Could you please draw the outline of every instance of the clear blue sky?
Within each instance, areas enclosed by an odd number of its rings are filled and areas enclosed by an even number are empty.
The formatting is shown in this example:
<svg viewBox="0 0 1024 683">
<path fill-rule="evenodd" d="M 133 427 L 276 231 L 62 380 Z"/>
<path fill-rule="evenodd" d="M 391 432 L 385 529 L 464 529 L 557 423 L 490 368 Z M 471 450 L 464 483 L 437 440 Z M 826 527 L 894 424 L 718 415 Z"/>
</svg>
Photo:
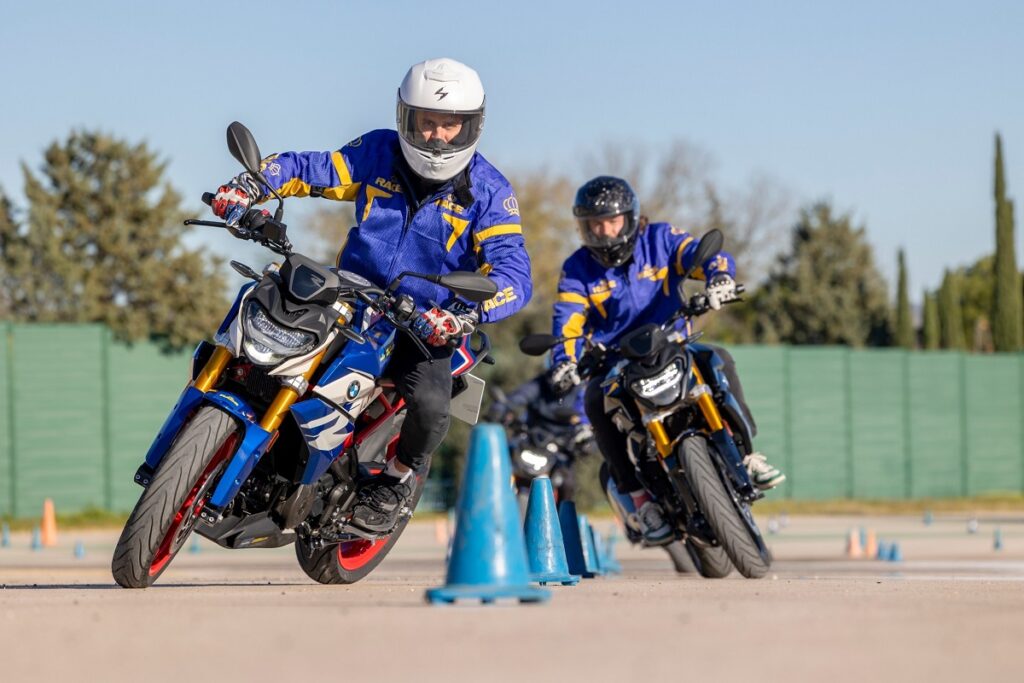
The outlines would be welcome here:
<svg viewBox="0 0 1024 683">
<path fill-rule="evenodd" d="M 75 127 L 98 128 L 131 140 L 144 139 L 169 160 L 171 181 L 192 198 L 238 171 L 223 146 L 225 124 L 239 118 L 255 132 L 263 150 L 335 148 L 367 129 L 393 126 L 395 89 L 409 64 L 428 57 L 448 55 L 477 67 L 488 91 L 487 129 L 480 149 L 502 169 L 525 169 L 546 165 L 580 174 L 579 156 L 603 141 L 659 143 L 683 136 L 713 153 L 721 179 L 738 185 L 755 172 L 770 173 L 787 185 L 801 202 L 827 197 L 865 223 L 884 272 L 892 278 L 897 247 L 907 248 L 913 299 L 939 282 L 943 267 L 968 263 L 993 248 L 992 141 L 997 128 L 1003 135 L 1011 197 L 1024 198 L 1024 2 L 577 2 L 219 2 L 95 2 L 8 3 L 0 23 L 0 78 L 5 94 L 0 133 L 0 185 L 21 202 L 21 160 L 37 166 L 44 146 Z M 1018 258 L 1024 255 L 1022 207 L 1018 214 Z"/>
</svg>

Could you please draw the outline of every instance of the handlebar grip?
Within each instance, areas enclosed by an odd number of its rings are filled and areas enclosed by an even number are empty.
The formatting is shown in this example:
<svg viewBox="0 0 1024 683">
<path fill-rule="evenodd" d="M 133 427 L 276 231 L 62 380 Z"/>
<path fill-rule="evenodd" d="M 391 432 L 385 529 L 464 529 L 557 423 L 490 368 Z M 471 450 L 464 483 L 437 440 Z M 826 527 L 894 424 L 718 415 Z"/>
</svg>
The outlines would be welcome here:
<svg viewBox="0 0 1024 683">
<path fill-rule="evenodd" d="M 212 207 L 212 203 L 215 197 L 214 193 L 206 192 L 202 196 L 202 202 Z"/>
<path fill-rule="evenodd" d="M 745 292 L 745 285 L 741 283 L 736 285 L 736 291 L 739 295 L 740 294 Z"/>
</svg>

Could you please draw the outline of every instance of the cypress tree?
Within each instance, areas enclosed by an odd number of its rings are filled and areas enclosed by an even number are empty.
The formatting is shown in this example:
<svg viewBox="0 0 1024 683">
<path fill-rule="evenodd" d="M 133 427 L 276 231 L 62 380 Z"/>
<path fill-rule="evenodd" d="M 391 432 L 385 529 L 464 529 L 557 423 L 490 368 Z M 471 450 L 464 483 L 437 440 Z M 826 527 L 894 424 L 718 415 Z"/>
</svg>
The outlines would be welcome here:
<svg viewBox="0 0 1024 683">
<path fill-rule="evenodd" d="M 992 317 L 992 329 L 993 343 L 996 351 L 1016 351 L 1020 349 L 1024 330 L 1022 326 L 1022 299 L 1020 278 L 1016 265 L 1013 208 L 1012 201 L 1006 197 L 1006 181 L 1004 173 L 1001 138 L 997 132 L 995 142 L 995 179 L 994 183 L 996 239 L 995 278 Z"/>
<path fill-rule="evenodd" d="M 904 251 L 901 247 L 898 253 L 898 280 L 896 310 L 896 346 L 910 349 L 915 347 L 914 332 L 909 301 L 907 276 Z"/>
<path fill-rule="evenodd" d="M 962 318 L 962 306 L 957 275 L 953 272 L 946 270 L 939 294 L 939 304 L 940 336 L 942 348 L 954 350 L 962 350 L 966 347 Z"/>
<path fill-rule="evenodd" d="M 922 332 L 922 344 L 923 348 L 930 350 L 940 349 L 941 339 L 937 294 L 925 291 L 923 300 L 924 302 Z"/>
</svg>

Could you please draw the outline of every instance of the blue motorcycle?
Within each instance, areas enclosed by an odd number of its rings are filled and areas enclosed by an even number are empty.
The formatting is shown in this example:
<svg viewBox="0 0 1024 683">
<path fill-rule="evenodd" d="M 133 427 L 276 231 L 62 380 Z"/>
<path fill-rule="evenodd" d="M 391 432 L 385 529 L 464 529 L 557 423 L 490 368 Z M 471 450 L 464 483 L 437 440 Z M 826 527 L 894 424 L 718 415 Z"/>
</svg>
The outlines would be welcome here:
<svg viewBox="0 0 1024 683">
<path fill-rule="evenodd" d="M 164 572 L 193 531 L 227 548 L 279 547 L 294 542 L 298 562 L 307 575 L 321 583 L 354 583 L 369 574 L 386 556 L 403 531 L 423 491 L 428 471 L 418 472 L 415 492 L 391 532 L 372 535 L 349 524 L 360 483 L 384 469 L 395 451 L 406 408 L 386 370 L 398 335 L 402 333 L 427 352 L 410 327 L 418 312 L 410 296 L 396 292 L 404 277 L 427 279 L 468 300 L 482 303 L 497 293 L 493 281 L 475 273 L 426 274 L 406 272 L 383 289 L 352 272 L 326 267 L 292 250 L 283 221 L 283 199 L 275 193 L 279 203 L 273 218 L 258 228 L 229 227 L 221 222 L 190 220 L 188 224 L 227 228 L 238 238 L 254 241 L 285 257 L 259 273 L 233 260 L 235 270 L 253 281 L 243 286 L 212 343 L 201 342 L 193 355 L 191 379 L 134 476 L 144 490 L 117 543 L 112 562 L 113 577 L 122 587 L 147 588 Z M 468 373 L 480 362 L 490 362 L 488 336 L 477 332 L 477 348 L 465 337 L 452 355 L 453 395 L 451 414 L 472 424 L 477 420 L 485 383 Z M 249 173 L 269 187 L 259 172 L 261 155 L 250 132 L 236 121 L 228 129 L 228 149 Z"/>
</svg>

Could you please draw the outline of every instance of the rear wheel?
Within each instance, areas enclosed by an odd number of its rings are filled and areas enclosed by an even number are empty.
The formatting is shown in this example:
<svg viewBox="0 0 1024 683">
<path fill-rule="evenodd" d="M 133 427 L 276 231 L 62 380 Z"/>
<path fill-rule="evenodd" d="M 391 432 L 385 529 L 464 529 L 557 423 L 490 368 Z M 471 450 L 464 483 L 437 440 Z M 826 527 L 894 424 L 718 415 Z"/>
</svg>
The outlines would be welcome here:
<svg viewBox="0 0 1024 683">
<path fill-rule="evenodd" d="M 770 556 L 749 527 L 743 511 L 738 508 L 744 504 L 735 501 L 723 482 L 709 452 L 707 443 L 703 438 L 694 437 L 685 439 L 681 447 L 683 467 L 700 509 L 728 557 L 742 575 L 748 578 L 760 578 L 766 574 L 770 565 Z M 745 513 L 749 518 L 749 508 Z"/>
<path fill-rule="evenodd" d="M 111 565 L 113 577 L 117 583 L 126 588 L 144 588 L 152 585 L 167 567 L 191 533 L 208 496 L 237 444 L 237 428 L 233 419 L 218 409 L 208 406 L 200 409 L 180 433 L 158 467 L 149 486 L 142 494 L 123 530 L 115 550 Z"/>
<path fill-rule="evenodd" d="M 308 540 L 298 536 L 295 543 L 296 557 L 303 571 L 313 580 L 323 584 L 350 584 L 359 581 L 375 569 L 390 551 L 404 530 L 412 516 L 408 516 L 401 519 L 392 533 L 388 536 L 373 541 L 360 539 L 330 545 L 314 550 Z M 424 472 L 417 485 L 409 504 L 411 509 L 415 510 L 426 483 L 428 473 Z"/>
<path fill-rule="evenodd" d="M 687 550 L 682 541 L 675 541 L 663 547 L 670 558 L 677 573 L 683 574 L 696 572 L 696 568 L 694 563 L 687 552 Z"/>
</svg>

